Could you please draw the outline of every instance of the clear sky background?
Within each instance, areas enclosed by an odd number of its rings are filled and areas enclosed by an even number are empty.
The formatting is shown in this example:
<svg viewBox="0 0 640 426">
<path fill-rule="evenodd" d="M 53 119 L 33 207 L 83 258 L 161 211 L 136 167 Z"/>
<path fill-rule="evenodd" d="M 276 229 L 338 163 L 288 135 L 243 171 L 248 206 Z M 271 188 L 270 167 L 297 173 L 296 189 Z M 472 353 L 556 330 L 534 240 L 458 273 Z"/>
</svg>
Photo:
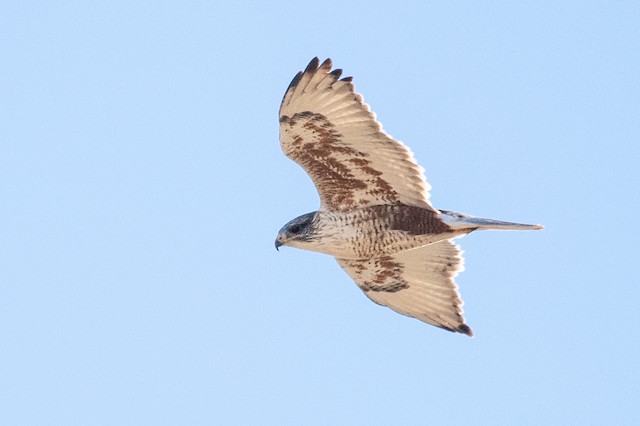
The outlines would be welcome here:
<svg viewBox="0 0 640 426">
<path fill-rule="evenodd" d="M 640 284 L 637 273 L 640 205 L 640 4 L 636 1 L 564 2 L 281 2 L 8 2 L 0 10 L 0 424 L 23 424 L 380 424 L 640 424 Z M 292 217 L 317 209 L 319 201 L 310 179 L 279 150 L 277 113 L 279 102 L 292 77 L 316 55 L 346 70 L 389 133 L 409 145 L 426 171 L 435 207 L 498 219 L 545 224 L 544 232 L 476 233 L 459 240 L 466 255 L 466 271 L 458 277 L 467 319 L 476 337 L 449 333 L 372 304 L 329 256 L 286 248 L 276 253 L 273 242 L 279 228 Z"/>
</svg>

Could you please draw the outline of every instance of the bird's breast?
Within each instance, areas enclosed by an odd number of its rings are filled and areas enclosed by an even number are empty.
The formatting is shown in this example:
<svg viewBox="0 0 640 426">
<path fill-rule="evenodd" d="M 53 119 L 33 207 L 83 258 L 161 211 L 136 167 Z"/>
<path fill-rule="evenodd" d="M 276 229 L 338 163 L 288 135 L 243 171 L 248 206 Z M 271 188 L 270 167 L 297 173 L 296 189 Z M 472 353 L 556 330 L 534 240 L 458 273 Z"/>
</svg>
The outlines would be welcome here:
<svg viewBox="0 0 640 426">
<path fill-rule="evenodd" d="M 391 254 L 408 250 L 452 237 L 450 228 L 439 219 L 436 212 L 421 208 L 402 205 L 385 205 L 368 207 L 348 212 L 319 212 L 317 227 L 318 236 L 312 249 L 343 259 L 359 259 L 376 257 Z"/>
</svg>

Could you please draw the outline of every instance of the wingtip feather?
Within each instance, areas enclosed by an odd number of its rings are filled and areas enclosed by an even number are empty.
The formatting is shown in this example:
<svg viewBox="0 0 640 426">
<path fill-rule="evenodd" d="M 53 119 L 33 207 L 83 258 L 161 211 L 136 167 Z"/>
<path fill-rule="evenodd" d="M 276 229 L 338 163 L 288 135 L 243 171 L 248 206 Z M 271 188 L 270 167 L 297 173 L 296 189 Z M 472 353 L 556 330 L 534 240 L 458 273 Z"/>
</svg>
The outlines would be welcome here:
<svg viewBox="0 0 640 426">
<path fill-rule="evenodd" d="M 461 324 L 456 331 L 460 333 L 465 334 L 470 337 L 473 337 L 473 332 L 470 328 L 470 327 L 465 324 Z"/>
<path fill-rule="evenodd" d="M 306 68 L 305 67 L 304 73 L 311 73 L 315 72 L 318 68 L 319 64 L 319 59 L 318 57 L 314 57 L 309 63 Z"/>
<path fill-rule="evenodd" d="M 332 62 L 331 58 L 326 58 L 322 63 L 319 68 L 322 69 L 331 69 L 333 65 Z"/>
<path fill-rule="evenodd" d="M 331 75 L 335 77 L 335 79 L 339 79 L 342 74 L 342 69 L 338 68 L 339 69 L 335 69 L 329 73 Z"/>
</svg>

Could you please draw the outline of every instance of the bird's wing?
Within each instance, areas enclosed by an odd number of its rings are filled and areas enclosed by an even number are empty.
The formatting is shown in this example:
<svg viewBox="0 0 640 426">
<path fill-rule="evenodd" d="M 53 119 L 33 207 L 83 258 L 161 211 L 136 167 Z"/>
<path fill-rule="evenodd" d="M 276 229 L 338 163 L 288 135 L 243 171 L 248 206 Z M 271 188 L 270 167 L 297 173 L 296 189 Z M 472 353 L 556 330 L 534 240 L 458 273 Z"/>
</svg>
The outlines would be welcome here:
<svg viewBox="0 0 640 426">
<path fill-rule="evenodd" d="M 463 259 L 461 249 L 449 239 L 415 249 L 384 257 L 367 260 L 337 259 L 342 268 L 346 271 L 371 300 L 381 305 L 386 306 L 397 312 L 454 332 L 464 333 L 472 337 L 472 331 L 465 323 L 462 313 L 462 301 L 453 278 L 463 269 Z"/>
<path fill-rule="evenodd" d="M 321 199 L 321 210 L 346 211 L 368 206 L 400 203 L 434 210 L 428 200 L 428 186 L 422 169 L 416 162 L 410 149 L 386 134 L 360 94 L 355 93 L 351 77 L 339 79 L 342 71 L 338 69 L 331 71 L 332 63 L 329 58 L 319 65 L 319 58 L 314 58 L 304 71 L 297 74 L 286 91 L 280 107 L 280 143 L 285 154 L 303 167 L 313 180 Z"/>
</svg>

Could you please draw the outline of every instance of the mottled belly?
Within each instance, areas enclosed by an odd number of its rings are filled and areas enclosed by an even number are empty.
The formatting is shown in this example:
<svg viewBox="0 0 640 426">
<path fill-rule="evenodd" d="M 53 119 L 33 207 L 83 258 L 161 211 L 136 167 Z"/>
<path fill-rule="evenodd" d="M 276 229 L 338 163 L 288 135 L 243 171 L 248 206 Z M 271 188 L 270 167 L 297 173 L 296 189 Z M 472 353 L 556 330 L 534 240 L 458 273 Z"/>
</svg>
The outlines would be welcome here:
<svg viewBox="0 0 640 426">
<path fill-rule="evenodd" d="M 321 213 L 322 228 L 325 236 L 314 249 L 321 252 L 340 258 L 349 259 L 357 259 L 370 258 L 397 253 L 454 237 L 455 235 L 451 229 L 439 220 L 435 212 L 415 207 L 403 206 L 375 206 L 348 213 Z"/>
</svg>

